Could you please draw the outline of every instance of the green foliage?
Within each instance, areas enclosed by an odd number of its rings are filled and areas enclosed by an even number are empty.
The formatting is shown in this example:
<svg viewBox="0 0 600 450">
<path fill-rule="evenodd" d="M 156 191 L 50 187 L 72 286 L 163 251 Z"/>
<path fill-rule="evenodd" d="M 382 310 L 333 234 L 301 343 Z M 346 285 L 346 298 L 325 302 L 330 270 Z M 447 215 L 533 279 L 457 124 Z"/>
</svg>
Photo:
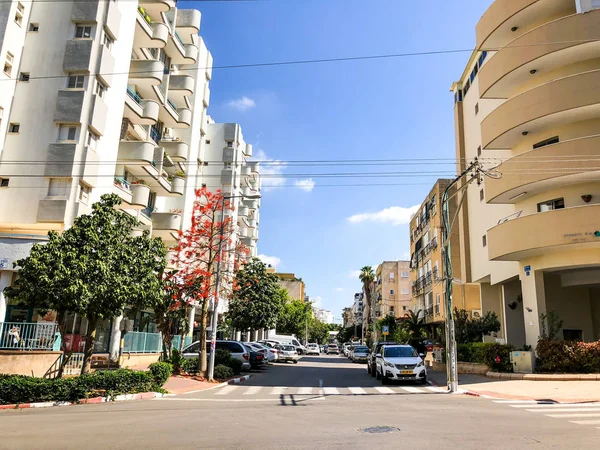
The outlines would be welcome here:
<svg viewBox="0 0 600 450">
<path fill-rule="evenodd" d="M 311 317 L 308 324 L 308 342 L 317 342 L 321 344 L 328 342 L 329 338 L 329 332 L 332 328 L 328 325 L 318 320 L 314 317 Z"/>
<path fill-rule="evenodd" d="M 232 369 L 229 367 L 225 365 L 219 364 L 221 365 L 217 365 L 214 369 L 214 379 L 225 380 L 233 377 L 234 374 Z"/>
<path fill-rule="evenodd" d="M 216 349 L 215 358 L 215 366 L 218 365 L 224 365 L 228 366 L 232 358 L 231 353 L 229 350 L 225 349 Z"/>
<path fill-rule="evenodd" d="M 289 299 L 286 289 L 280 288 L 278 291 L 279 298 L 284 301 L 281 311 L 277 319 L 276 326 L 277 332 L 283 334 L 294 334 L 298 336 L 304 336 L 305 332 L 306 322 L 312 315 L 311 304 L 301 300 L 286 300 Z"/>
<path fill-rule="evenodd" d="M 181 354 L 178 349 L 172 349 L 170 361 L 172 365 L 172 367 L 173 373 L 177 374 L 181 372 L 181 370 L 185 370 L 183 366 L 185 362 L 185 360 Z"/>
<path fill-rule="evenodd" d="M 540 338 L 545 339 L 554 340 L 557 336 L 562 327 L 564 322 L 558 315 L 555 311 L 549 311 L 548 313 L 540 315 L 541 334 Z"/>
<path fill-rule="evenodd" d="M 411 337 L 408 331 L 402 328 L 403 327 L 398 327 L 393 334 L 390 334 L 390 340 L 391 340 L 398 343 L 399 344 L 409 344 Z"/>
<path fill-rule="evenodd" d="M 397 327 L 396 321 L 394 316 L 387 316 L 378 320 L 377 323 L 378 336 L 382 336 L 380 340 L 384 340 L 383 335 L 383 326 L 387 326 L 389 330 L 388 339 L 390 339 L 396 333 Z"/>
<path fill-rule="evenodd" d="M 181 367 L 183 371 L 189 374 L 196 374 L 198 371 L 199 366 L 198 365 L 198 358 L 196 357 L 197 358 L 184 359 L 182 363 Z"/>
<path fill-rule="evenodd" d="M 484 335 L 500 331 L 501 326 L 498 318 L 495 312 L 487 312 L 482 318 L 474 319 L 470 319 L 467 311 L 455 308 L 454 311 L 455 331 L 457 343 L 462 343 L 481 342 Z"/>
<path fill-rule="evenodd" d="M 235 375 L 241 374 L 243 362 L 237 359 L 233 358 L 229 361 L 228 367 L 230 367 Z"/>
<path fill-rule="evenodd" d="M 236 273 L 234 282 L 237 287 L 229 304 L 228 318 L 231 319 L 231 325 L 237 330 L 258 329 L 270 329 L 275 327 L 276 321 L 281 312 L 283 306 L 279 292 L 278 279 L 275 275 L 267 272 L 266 265 L 257 258 L 253 258 Z"/>
<path fill-rule="evenodd" d="M 492 371 L 505 372 L 512 372 L 512 365 L 510 361 L 510 352 L 514 350 L 513 346 L 503 344 L 475 342 L 469 343 L 459 343 L 457 346 L 457 353 L 458 361 L 462 362 L 486 364 Z"/>
<path fill-rule="evenodd" d="M 120 394 L 128 394 L 161 390 L 161 386 L 150 371 L 135 371 L 128 369 L 119 369 L 111 371 L 99 371 L 73 378 L 59 379 L 50 379 L 12 375 L 0 377 L 0 404 L 11 404 L 50 401 L 76 401 L 86 398 L 100 396 L 113 397 Z"/>
<path fill-rule="evenodd" d="M 401 327 L 406 334 L 404 337 L 408 336 L 408 341 L 411 345 L 415 346 L 419 342 L 427 335 L 426 330 L 426 325 L 423 316 L 420 311 L 414 312 L 411 309 L 408 314 L 402 319 Z"/>
<path fill-rule="evenodd" d="M 589 343 L 579 342 L 559 341 L 548 338 L 543 338 L 538 340 L 536 351 L 537 355 L 536 364 L 536 371 L 548 373 L 600 373 L 600 341 L 593 342 Z"/>
<path fill-rule="evenodd" d="M 149 369 L 157 385 L 161 386 L 165 384 L 173 372 L 173 365 L 169 363 L 165 362 L 156 362 L 149 365 Z"/>
</svg>

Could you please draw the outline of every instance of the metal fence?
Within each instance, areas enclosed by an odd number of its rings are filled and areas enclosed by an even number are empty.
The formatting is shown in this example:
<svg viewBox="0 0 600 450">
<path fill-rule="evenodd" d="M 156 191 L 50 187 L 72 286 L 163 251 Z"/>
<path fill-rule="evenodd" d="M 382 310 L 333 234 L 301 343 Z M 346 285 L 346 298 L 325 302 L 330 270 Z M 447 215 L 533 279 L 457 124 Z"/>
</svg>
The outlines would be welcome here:
<svg viewBox="0 0 600 450">
<path fill-rule="evenodd" d="M 58 332 L 58 327 L 56 323 L 38 323 L 0 322 L 0 349 L 29 350 L 46 350 L 44 351 L 60 350 L 60 335 Z"/>
<path fill-rule="evenodd" d="M 127 332 L 124 337 L 124 345 L 122 351 L 125 353 L 162 353 L 162 335 L 159 333 L 135 332 Z M 181 336 L 172 336 L 172 347 L 178 349 L 181 342 Z M 192 336 L 186 336 L 184 340 L 184 347 L 188 345 L 192 342 Z"/>
</svg>

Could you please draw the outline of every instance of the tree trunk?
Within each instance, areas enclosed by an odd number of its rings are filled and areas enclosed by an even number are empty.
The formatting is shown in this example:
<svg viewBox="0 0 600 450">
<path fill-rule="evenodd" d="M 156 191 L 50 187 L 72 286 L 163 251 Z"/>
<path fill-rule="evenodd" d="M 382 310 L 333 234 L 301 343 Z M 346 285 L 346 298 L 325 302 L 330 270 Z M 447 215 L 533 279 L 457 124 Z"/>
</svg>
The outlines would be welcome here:
<svg viewBox="0 0 600 450">
<path fill-rule="evenodd" d="M 91 360 L 93 353 L 94 345 L 96 336 L 97 318 L 96 316 L 91 316 L 86 319 L 88 319 L 88 323 L 86 339 L 84 351 L 84 356 L 81 374 L 85 374 L 90 372 L 91 368 Z"/>
<path fill-rule="evenodd" d="M 202 302 L 202 310 L 200 332 L 200 341 L 199 354 L 198 367 L 200 374 L 207 379 L 208 375 L 207 346 L 207 333 L 208 313 L 208 309 L 209 301 L 206 297 Z"/>
<path fill-rule="evenodd" d="M 63 312 L 58 312 L 57 316 L 58 328 L 61 339 L 61 345 L 60 349 L 63 353 L 60 365 L 57 374 L 57 378 L 62 378 L 64 368 L 70 360 L 73 351 L 67 351 L 66 346 L 66 342 L 65 338 L 66 334 L 65 320 L 66 316 L 66 311 L 61 311 Z"/>
</svg>

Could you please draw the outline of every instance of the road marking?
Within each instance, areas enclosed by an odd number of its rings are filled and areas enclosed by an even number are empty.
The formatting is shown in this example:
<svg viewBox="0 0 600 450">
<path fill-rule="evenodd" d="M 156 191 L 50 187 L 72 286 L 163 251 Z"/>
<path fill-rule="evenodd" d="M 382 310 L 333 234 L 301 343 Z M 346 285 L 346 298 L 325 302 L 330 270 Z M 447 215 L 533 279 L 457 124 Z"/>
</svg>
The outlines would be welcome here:
<svg viewBox="0 0 600 450">
<path fill-rule="evenodd" d="M 385 387 L 375 387 L 375 391 L 376 389 L 379 393 L 386 394 L 395 394 L 395 393 L 392 389 Z"/>
<path fill-rule="evenodd" d="M 548 417 L 559 418 L 585 418 L 600 417 L 600 414 L 596 413 L 587 414 L 585 413 L 578 413 L 574 414 L 547 414 Z"/>
<path fill-rule="evenodd" d="M 569 421 L 572 423 L 583 425 L 600 425 L 600 420 L 586 420 L 582 421 Z"/>
<path fill-rule="evenodd" d="M 253 399 L 225 399 L 203 398 L 156 398 L 152 400 L 161 401 L 179 401 L 202 402 L 272 402 L 277 400 L 273 398 Z"/>
<path fill-rule="evenodd" d="M 527 409 L 527 411 L 533 412 L 546 413 L 553 412 L 551 413 L 556 413 L 561 412 L 559 413 L 568 412 L 595 412 L 600 411 L 600 408 L 561 408 L 557 409 Z"/>
<path fill-rule="evenodd" d="M 308 387 L 303 387 L 298 390 L 297 395 L 312 395 L 313 389 L 314 388 Z"/>
<path fill-rule="evenodd" d="M 327 395 L 336 395 L 340 394 L 340 393 L 337 388 L 333 387 L 326 387 L 324 388 L 323 389 L 323 393 Z"/>
<path fill-rule="evenodd" d="M 238 388 L 238 386 L 234 385 L 230 385 L 224 387 L 214 395 L 227 395 L 229 394 Z"/>
<path fill-rule="evenodd" d="M 262 386 L 251 386 L 242 394 L 247 395 L 253 395 L 259 392 L 262 388 Z"/>
<path fill-rule="evenodd" d="M 319 387 L 322 388 L 323 386 L 323 380 L 319 380 Z"/>
<path fill-rule="evenodd" d="M 275 387 L 271 390 L 270 394 L 273 395 L 279 395 L 284 394 L 284 393 L 287 388 L 288 387 Z"/>
<path fill-rule="evenodd" d="M 349 388 L 348 388 L 352 394 L 357 395 L 363 395 L 368 393 L 362 388 L 358 387 L 351 387 Z"/>
<path fill-rule="evenodd" d="M 539 402 L 535 400 L 495 400 L 492 402 L 497 403 L 512 403 L 519 404 L 517 403 L 526 404 L 536 404 Z M 552 404 L 551 402 L 547 402 L 548 404 Z M 518 407 L 520 406 L 516 406 L 514 407 Z"/>
<path fill-rule="evenodd" d="M 508 405 L 515 408 L 547 408 L 572 408 L 576 407 L 581 408 L 585 408 L 600 407 L 600 403 L 585 404 L 561 403 L 544 403 L 540 404 L 520 405 Z"/>
<path fill-rule="evenodd" d="M 405 386 L 401 388 L 399 388 L 410 393 L 422 393 L 424 392 L 420 389 L 415 387 L 411 387 Z"/>
<path fill-rule="evenodd" d="M 429 386 L 425 388 L 427 389 L 434 392 L 447 392 L 447 389 L 446 389 L 439 387 L 433 386 Z"/>
</svg>

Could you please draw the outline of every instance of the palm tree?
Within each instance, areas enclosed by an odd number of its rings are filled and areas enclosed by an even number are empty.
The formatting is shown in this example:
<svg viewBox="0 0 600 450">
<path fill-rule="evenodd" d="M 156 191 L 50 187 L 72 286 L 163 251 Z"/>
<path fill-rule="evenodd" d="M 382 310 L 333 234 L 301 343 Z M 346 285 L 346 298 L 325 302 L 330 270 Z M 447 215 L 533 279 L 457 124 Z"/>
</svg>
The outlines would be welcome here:
<svg viewBox="0 0 600 450">
<path fill-rule="evenodd" d="M 408 314 L 404 318 L 402 322 L 402 328 L 409 334 L 410 338 L 410 344 L 414 346 L 422 340 L 426 335 L 426 326 L 425 322 L 424 317 L 421 310 L 419 310 L 415 313 L 411 309 Z"/>
<path fill-rule="evenodd" d="M 373 284 L 375 280 L 375 274 L 371 266 L 364 266 L 360 271 L 359 278 L 363 285 L 363 290 L 365 294 L 365 299 L 366 307 L 367 308 L 363 307 L 363 312 L 366 308 L 367 312 L 367 324 L 370 320 L 371 308 L 371 300 L 372 290 Z"/>
</svg>

